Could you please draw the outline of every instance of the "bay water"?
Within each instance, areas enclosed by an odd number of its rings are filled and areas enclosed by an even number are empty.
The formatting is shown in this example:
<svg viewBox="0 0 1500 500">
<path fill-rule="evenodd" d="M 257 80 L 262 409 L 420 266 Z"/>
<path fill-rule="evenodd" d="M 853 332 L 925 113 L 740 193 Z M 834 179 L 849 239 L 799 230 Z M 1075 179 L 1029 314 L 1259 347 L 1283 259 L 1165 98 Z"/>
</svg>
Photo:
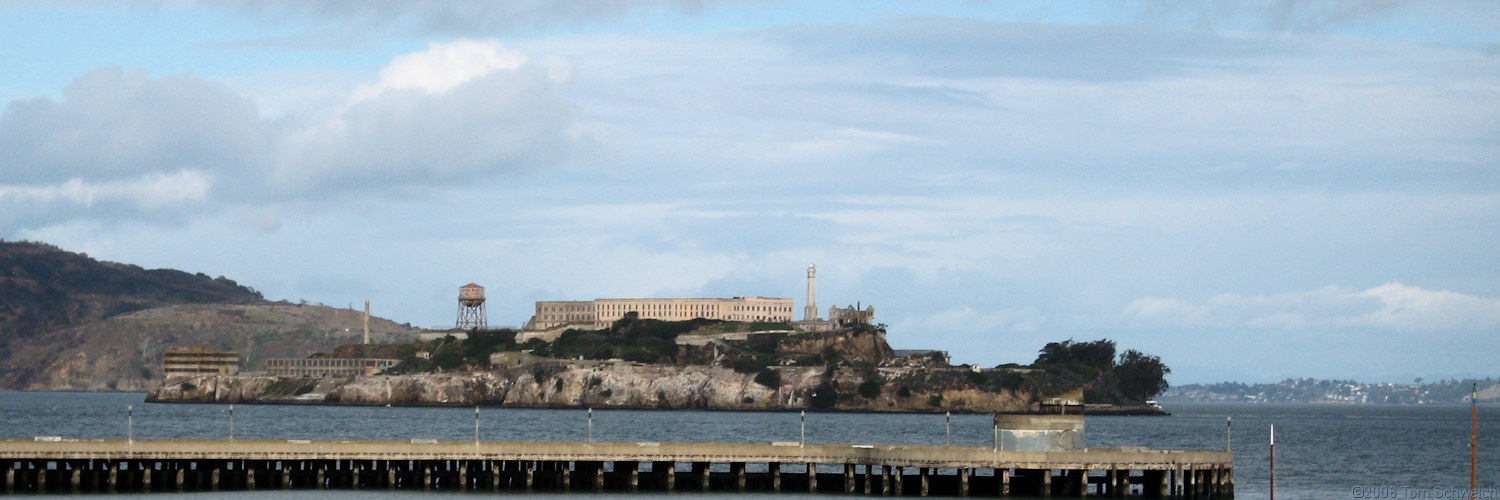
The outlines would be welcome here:
<svg viewBox="0 0 1500 500">
<path fill-rule="evenodd" d="M 1469 475 L 1470 406 L 1177 404 L 1168 407 L 1171 417 L 1088 416 L 1085 442 L 1088 447 L 1143 446 L 1153 448 L 1234 450 L 1237 498 L 1267 498 L 1269 491 L 1269 427 L 1276 424 L 1276 494 L 1279 499 L 1389 498 L 1465 498 Z M 129 432 L 137 439 L 194 438 L 229 438 L 231 414 L 229 405 L 145 403 L 141 393 L 0 392 L 0 437 L 125 438 Z M 233 437 L 242 439 L 473 440 L 476 421 L 474 408 L 359 407 L 272 405 L 233 405 Z M 800 440 L 801 420 L 797 412 L 595 410 L 592 417 L 593 440 L 621 442 L 730 442 L 763 443 Z M 806 438 L 808 443 L 905 444 L 992 446 L 991 416 L 926 414 L 817 413 L 806 414 Z M 590 420 L 586 409 L 481 408 L 478 417 L 480 439 L 500 441 L 585 441 L 588 437 Z M 377 497 L 439 499 L 478 492 L 258 491 L 131 495 L 135 498 L 245 499 L 304 498 L 324 500 Z M 1500 498 L 1500 407 L 1480 407 L 1479 498 Z M 531 494 L 526 498 L 641 497 L 655 494 Z M 734 494 L 738 498 L 825 498 L 829 495 L 767 494 Z M 672 497 L 721 496 L 714 494 L 672 493 Z"/>
</svg>

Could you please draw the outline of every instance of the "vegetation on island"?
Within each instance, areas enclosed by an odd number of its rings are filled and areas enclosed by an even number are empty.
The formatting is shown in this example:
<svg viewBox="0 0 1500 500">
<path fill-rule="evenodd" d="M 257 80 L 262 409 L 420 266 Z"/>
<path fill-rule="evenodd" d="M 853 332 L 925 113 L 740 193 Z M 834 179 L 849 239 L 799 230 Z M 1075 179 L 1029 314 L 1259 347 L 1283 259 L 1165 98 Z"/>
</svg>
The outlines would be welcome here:
<svg viewBox="0 0 1500 500">
<path fill-rule="evenodd" d="M 885 397 L 938 409 L 956 402 L 943 400 L 943 391 L 972 390 L 993 393 L 1010 392 L 1024 395 L 1032 402 L 1083 387 L 1086 402 L 1122 405 L 1140 405 L 1168 387 L 1164 378 L 1171 370 L 1158 358 L 1131 349 L 1117 355 L 1114 341 L 1106 339 L 1088 342 L 1062 341 L 1047 344 L 1031 365 L 1006 364 L 990 368 L 949 365 L 945 357 L 930 354 L 898 359 L 884 342 L 885 325 L 856 325 L 834 332 L 790 332 L 792 326 L 778 323 L 753 323 L 703 319 L 668 321 L 641 319 L 632 314 L 602 329 L 569 329 L 550 343 L 536 338 L 518 344 L 516 330 L 471 330 L 463 340 L 454 336 L 413 344 L 409 349 L 397 352 L 404 361 L 387 372 L 394 374 L 491 370 L 491 355 L 503 352 L 523 352 L 544 360 L 615 360 L 656 365 L 719 365 L 753 377 L 753 383 L 772 389 L 782 387 L 785 370 L 819 368 L 822 377 L 808 395 L 811 408 L 831 408 Z"/>
<path fill-rule="evenodd" d="M 1072 382 L 1082 381 L 1085 401 L 1091 403 L 1124 404 L 1141 404 L 1166 390 L 1169 386 L 1164 377 L 1172 372 L 1159 358 L 1131 349 L 1117 355 L 1115 341 L 1104 339 L 1088 342 L 1075 342 L 1070 339 L 1060 342 L 1051 342 L 1042 348 L 1032 366 L 1060 375 Z"/>
<path fill-rule="evenodd" d="M 135 265 L 98 261 L 85 254 L 69 252 L 45 243 L 0 241 L 0 335 L 0 341 L 29 337 L 38 333 L 87 321 L 94 321 L 168 304 L 202 304 L 211 303 L 242 304 L 263 302 L 262 294 L 231 279 L 167 269 L 147 270 Z"/>
</svg>

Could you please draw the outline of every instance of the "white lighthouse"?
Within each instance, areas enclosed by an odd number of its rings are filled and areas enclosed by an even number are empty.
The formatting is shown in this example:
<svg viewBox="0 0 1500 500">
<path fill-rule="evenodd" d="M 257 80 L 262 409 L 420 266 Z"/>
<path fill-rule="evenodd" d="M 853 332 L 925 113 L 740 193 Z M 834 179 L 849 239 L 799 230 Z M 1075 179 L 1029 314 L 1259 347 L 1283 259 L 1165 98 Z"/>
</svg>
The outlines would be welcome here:
<svg viewBox="0 0 1500 500">
<path fill-rule="evenodd" d="M 807 273 L 807 296 L 806 305 L 804 311 L 804 321 L 815 321 L 819 320 L 818 313 L 818 309 L 816 305 L 816 276 L 815 265 L 810 264 Z"/>
</svg>

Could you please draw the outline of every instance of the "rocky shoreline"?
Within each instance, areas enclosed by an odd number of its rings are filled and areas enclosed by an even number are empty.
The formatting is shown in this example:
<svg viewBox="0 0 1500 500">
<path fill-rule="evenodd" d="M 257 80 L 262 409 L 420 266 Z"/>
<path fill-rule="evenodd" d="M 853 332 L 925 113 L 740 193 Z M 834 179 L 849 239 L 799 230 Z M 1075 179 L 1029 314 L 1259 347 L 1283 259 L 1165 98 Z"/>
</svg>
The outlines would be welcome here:
<svg viewBox="0 0 1500 500">
<path fill-rule="evenodd" d="M 832 382 L 840 395 L 836 404 L 818 410 L 868 412 L 943 412 L 974 413 L 1019 412 L 1027 410 L 1029 395 L 1013 391 L 987 392 L 965 387 L 917 390 L 886 383 L 873 398 L 857 393 L 864 376 L 851 370 L 837 370 L 829 379 L 823 367 L 778 367 L 780 386 L 768 387 L 756 382 L 754 374 L 744 374 L 725 367 L 652 365 L 615 361 L 565 362 L 500 371 L 385 376 L 304 378 L 249 375 L 211 375 L 171 381 L 148 392 L 148 402 L 300 404 L 373 406 L 471 406 L 537 408 L 673 409 L 770 411 L 814 409 L 811 396 L 826 379 Z"/>
</svg>

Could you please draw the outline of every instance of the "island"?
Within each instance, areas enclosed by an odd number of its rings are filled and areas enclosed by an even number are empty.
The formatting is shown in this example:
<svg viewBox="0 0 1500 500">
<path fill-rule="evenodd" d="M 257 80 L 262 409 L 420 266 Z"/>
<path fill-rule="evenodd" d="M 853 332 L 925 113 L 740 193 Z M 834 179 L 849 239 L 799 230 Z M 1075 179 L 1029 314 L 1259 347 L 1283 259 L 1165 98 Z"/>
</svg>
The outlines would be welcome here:
<svg viewBox="0 0 1500 500">
<path fill-rule="evenodd" d="M 887 412 L 1017 413 L 1050 411 L 1063 413 L 1162 414 L 1146 402 L 1166 387 L 1163 376 L 1170 371 L 1158 358 L 1131 350 L 1116 356 L 1112 340 L 1050 342 L 1032 365 L 1007 364 L 988 368 L 952 364 L 942 351 L 896 351 L 887 343 L 885 325 L 854 324 L 825 331 L 803 332 L 781 323 L 713 320 L 662 321 L 629 315 L 601 329 L 569 328 L 550 337 L 519 339 L 516 329 L 474 330 L 398 344 L 349 344 L 266 373 L 222 373 L 170 376 L 147 394 L 148 402 L 300 404 L 740 410 L 810 410 Z"/>
</svg>

